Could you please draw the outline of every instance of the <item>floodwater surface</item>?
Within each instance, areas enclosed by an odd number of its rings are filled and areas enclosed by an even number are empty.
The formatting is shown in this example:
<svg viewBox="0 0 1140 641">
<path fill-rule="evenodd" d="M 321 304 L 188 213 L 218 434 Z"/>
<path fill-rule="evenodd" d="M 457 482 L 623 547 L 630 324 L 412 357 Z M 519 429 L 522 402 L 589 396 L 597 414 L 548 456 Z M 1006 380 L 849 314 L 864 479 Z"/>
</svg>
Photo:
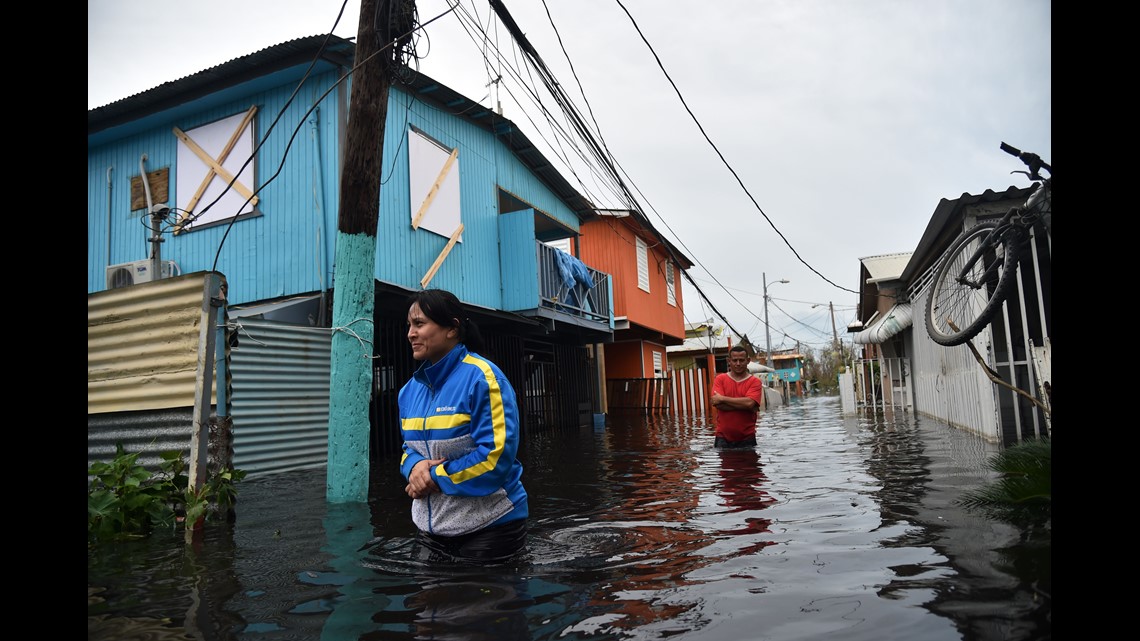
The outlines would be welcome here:
<svg viewBox="0 0 1140 641">
<path fill-rule="evenodd" d="M 423 564 L 413 556 L 414 529 L 395 458 L 374 465 L 369 502 L 331 505 L 325 501 L 325 468 L 248 479 L 240 483 L 234 523 L 208 523 L 202 541 L 188 546 L 180 533 L 163 532 L 139 541 L 99 545 L 89 550 L 88 639 L 329 640 L 446 639 L 460 641 L 615 639 L 938 641 L 1038 640 L 1051 638 L 1051 525 L 1014 525 L 959 507 L 961 493 L 995 480 L 986 463 L 999 448 L 973 435 L 910 414 L 842 416 L 838 397 L 809 397 L 761 414 L 756 450 L 717 451 L 709 417 L 609 416 L 605 427 L 526 436 L 520 453 L 530 502 L 528 548 L 516 563 L 486 567 Z"/>
</svg>

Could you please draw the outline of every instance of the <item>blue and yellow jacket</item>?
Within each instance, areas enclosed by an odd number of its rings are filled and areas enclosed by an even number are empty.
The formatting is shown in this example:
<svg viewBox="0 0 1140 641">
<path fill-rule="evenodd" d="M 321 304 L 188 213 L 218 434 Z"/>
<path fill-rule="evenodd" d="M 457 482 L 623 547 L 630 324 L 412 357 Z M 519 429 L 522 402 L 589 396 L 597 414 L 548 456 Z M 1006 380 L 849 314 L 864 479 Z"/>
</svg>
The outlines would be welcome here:
<svg viewBox="0 0 1140 641">
<path fill-rule="evenodd" d="M 403 448 L 400 464 L 401 472 L 406 480 L 415 464 L 424 459 L 447 458 L 430 471 L 441 492 L 413 500 L 412 517 L 417 527 L 427 532 L 445 536 L 455 536 L 529 516 L 527 495 L 521 482 L 522 466 L 516 459 L 520 436 L 518 407 L 515 392 L 503 373 L 495 364 L 471 352 L 461 342 L 435 365 L 425 362 L 401 389 L 398 398 Z"/>
</svg>

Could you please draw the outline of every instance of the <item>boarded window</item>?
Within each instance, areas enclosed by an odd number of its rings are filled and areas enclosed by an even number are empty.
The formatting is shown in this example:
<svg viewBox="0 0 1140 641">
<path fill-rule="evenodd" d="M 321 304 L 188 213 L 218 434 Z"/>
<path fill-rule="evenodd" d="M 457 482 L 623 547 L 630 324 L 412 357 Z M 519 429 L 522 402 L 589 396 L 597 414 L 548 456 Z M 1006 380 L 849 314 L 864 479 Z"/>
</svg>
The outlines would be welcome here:
<svg viewBox="0 0 1140 641">
<path fill-rule="evenodd" d="M 448 238 L 457 230 L 461 222 L 460 199 L 460 177 L 458 157 L 458 148 L 452 149 L 415 128 L 410 128 L 408 136 L 411 223 L 414 228 L 427 230 Z M 460 234 L 457 242 L 463 242 Z"/>
<path fill-rule="evenodd" d="M 248 111 L 184 131 L 174 127 L 174 135 L 178 137 L 176 183 L 177 208 L 185 213 L 181 221 L 184 229 L 224 220 L 253 212 L 257 206 L 256 161 L 253 157 L 256 107 L 251 107 Z"/>
</svg>

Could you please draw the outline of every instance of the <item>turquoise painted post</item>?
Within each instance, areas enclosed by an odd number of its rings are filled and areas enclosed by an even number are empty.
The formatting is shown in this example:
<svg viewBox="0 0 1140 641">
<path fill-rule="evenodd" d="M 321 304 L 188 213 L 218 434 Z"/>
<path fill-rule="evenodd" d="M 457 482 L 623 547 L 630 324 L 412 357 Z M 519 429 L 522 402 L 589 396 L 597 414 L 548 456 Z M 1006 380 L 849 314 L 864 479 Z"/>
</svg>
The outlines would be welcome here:
<svg viewBox="0 0 1140 641">
<path fill-rule="evenodd" d="M 338 232 L 336 244 L 337 268 L 333 312 L 333 330 L 331 348 L 330 394 L 326 496 L 330 502 L 366 501 L 368 495 L 370 422 L 368 414 L 372 385 L 372 354 L 373 350 L 375 294 L 373 277 L 376 249 L 376 237 L 365 233 L 353 234 Z"/>
</svg>

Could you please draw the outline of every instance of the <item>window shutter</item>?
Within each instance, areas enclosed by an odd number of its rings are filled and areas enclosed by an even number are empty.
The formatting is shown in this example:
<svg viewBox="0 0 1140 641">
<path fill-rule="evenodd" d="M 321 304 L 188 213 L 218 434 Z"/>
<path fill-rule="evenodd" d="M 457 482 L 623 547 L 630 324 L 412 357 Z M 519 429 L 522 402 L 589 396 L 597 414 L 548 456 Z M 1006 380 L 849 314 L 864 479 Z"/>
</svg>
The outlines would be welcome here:
<svg viewBox="0 0 1140 641">
<path fill-rule="evenodd" d="M 638 280 L 638 287 L 646 292 L 650 292 L 650 288 L 648 262 L 648 253 L 645 241 L 641 237 L 636 237 Z"/>
</svg>

